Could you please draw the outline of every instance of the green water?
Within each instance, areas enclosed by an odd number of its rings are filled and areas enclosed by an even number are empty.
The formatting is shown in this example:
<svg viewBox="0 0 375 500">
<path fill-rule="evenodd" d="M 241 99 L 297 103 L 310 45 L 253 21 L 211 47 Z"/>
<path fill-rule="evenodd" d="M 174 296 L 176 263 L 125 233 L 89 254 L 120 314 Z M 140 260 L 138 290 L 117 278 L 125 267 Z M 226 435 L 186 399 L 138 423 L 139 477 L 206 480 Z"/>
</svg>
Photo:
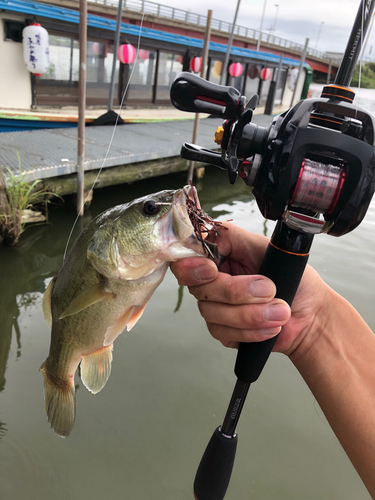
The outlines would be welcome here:
<svg viewBox="0 0 375 500">
<path fill-rule="evenodd" d="M 178 297 L 178 287 L 175 279 L 170 272 L 151 300 L 142 319 L 131 332 L 122 334 L 115 342 L 112 375 L 103 391 L 94 396 L 85 389 L 77 375 L 77 414 L 74 430 L 67 439 L 61 439 L 51 431 L 45 416 L 41 373 L 37 370 L 48 354 L 50 331 L 42 316 L 41 305 L 43 291 L 61 264 L 65 245 L 74 219 L 74 213 L 68 206 L 51 210 L 49 224 L 26 230 L 18 247 L 12 249 L 0 248 L 0 499 L 5 500 L 192 500 L 192 484 L 201 455 L 215 427 L 221 424 L 235 381 L 233 371 L 235 351 L 226 349 L 210 337 L 196 307 L 195 300 L 185 291 L 181 309 L 173 314 Z M 251 387 L 238 429 L 239 443 L 234 471 L 226 500 L 366 500 L 369 496 L 329 427 L 317 403 L 288 359 L 280 354 L 273 354 L 259 381 Z M 373 204 L 360 227 L 351 234 L 338 239 L 323 234 L 315 238 L 310 261 L 330 284 L 353 303 L 375 330 L 375 275 L 374 271 L 375 209 Z M 223 216 L 254 232 L 271 234 L 274 223 L 264 221 L 248 189 L 240 181 L 230 187 L 224 172 L 209 170 L 203 180 L 200 197 L 203 208 L 214 217 Z M 94 192 L 93 204 L 83 223 L 107 208 L 145 194 L 184 185 L 185 175 L 180 174 Z"/>
</svg>

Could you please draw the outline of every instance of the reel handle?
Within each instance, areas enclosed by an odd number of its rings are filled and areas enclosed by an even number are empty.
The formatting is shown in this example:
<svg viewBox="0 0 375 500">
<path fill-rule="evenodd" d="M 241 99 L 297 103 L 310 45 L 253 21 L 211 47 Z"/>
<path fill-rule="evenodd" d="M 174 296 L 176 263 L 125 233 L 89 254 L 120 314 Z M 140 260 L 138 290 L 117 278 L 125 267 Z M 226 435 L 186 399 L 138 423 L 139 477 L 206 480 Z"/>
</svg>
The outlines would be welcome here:
<svg viewBox="0 0 375 500">
<path fill-rule="evenodd" d="M 228 118 L 233 119 L 240 116 L 245 106 L 245 98 L 241 98 L 241 93 L 233 87 L 227 87 L 212 83 L 188 72 L 182 72 L 174 81 L 171 87 L 170 94 L 171 101 L 176 108 L 182 111 L 200 113 L 208 113 L 223 118 Z"/>
</svg>

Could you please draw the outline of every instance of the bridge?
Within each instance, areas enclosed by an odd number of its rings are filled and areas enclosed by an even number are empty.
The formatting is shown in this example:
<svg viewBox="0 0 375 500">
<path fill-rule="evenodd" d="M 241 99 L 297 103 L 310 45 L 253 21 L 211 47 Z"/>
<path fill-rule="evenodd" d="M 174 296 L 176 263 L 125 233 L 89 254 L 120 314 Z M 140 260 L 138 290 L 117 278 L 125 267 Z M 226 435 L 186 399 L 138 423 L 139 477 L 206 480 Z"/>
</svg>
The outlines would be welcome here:
<svg viewBox="0 0 375 500">
<path fill-rule="evenodd" d="M 122 22 L 136 25 L 140 25 L 143 16 L 143 27 L 192 38 L 203 39 L 207 20 L 207 16 L 145 0 L 123 0 Z M 264 32 L 235 24 L 233 48 L 239 48 L 256 50 L 259 41 L 261 52 L 279 56 L 289 57 L 299 60 L 304 48 L 301 44 Z M 341 60 L 335 57 L 308 47 L 306 61 L 321 78 L 328 73 L 335 74 L 340 64 Z M 112 19 L 116 19 L 118 0 L 88 0 L 88 12 L 94 14 L 101 15 Z M 232 28 L 231 23 L 213 18 L 211 22 L 211 41 L 221 44 L 227 44 Z M 79 0 L 43 0 L 43 2 L 73 9 L 79 11 Z"/>
</svg>

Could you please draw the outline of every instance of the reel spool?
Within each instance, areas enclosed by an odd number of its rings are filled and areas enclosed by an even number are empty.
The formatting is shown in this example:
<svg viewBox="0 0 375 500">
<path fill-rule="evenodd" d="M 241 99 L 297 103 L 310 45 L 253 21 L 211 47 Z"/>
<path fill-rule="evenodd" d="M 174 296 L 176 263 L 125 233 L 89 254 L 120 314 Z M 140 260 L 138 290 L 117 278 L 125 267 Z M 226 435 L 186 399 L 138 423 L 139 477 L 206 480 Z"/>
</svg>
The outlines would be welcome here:
<svg viewBox="0 0 375 500">
<path fill-rule="evenodd" d="M 333 212 L 341 195 L 346 176 L 346 171 L 345 167 L 340 167 L 305 158 L 303 161 L 296 186 L 290 202 L 291 207 L 304 209 L 318 212 L 322 214 L 329 214 Z"/>
</svg>

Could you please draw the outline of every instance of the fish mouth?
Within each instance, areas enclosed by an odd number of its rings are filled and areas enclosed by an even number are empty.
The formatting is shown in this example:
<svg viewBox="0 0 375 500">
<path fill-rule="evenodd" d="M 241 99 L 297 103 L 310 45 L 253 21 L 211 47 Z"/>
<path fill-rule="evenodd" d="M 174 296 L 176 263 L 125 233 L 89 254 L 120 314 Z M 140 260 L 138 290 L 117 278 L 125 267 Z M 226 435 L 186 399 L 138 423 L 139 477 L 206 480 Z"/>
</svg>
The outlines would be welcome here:
<svg viewBox="0 0 375 500">
<path fill-rule="evenodd" d="M 196 237 L 196 232 L 191 214 L 193 206 L 197 206 L 200 210 L 200 205 L 196 189 L 193 185 L 188 185 L 176 191 L 173 202 L 173 230 L 178 239 L 184 240 L 190 237 Z"/>
<path fill-rule="evenodd" d="M 220 234 L 219 229 L 223 227 L 226 229 L 220 222 L 215 221 L 202 210 L 198 197 L 196 188 L 190 184 L 181 189 L 176 192 L 173 207 L 173 230 L 178 238 L 185 241 L 189 246 L 192 245 L 199 248 L 199 252 L 208 257 L 218 264 L 223 261 L 218 251 L 216 244 L 206 240 L 208 235 L 216 235 Z"/>
</svg>

